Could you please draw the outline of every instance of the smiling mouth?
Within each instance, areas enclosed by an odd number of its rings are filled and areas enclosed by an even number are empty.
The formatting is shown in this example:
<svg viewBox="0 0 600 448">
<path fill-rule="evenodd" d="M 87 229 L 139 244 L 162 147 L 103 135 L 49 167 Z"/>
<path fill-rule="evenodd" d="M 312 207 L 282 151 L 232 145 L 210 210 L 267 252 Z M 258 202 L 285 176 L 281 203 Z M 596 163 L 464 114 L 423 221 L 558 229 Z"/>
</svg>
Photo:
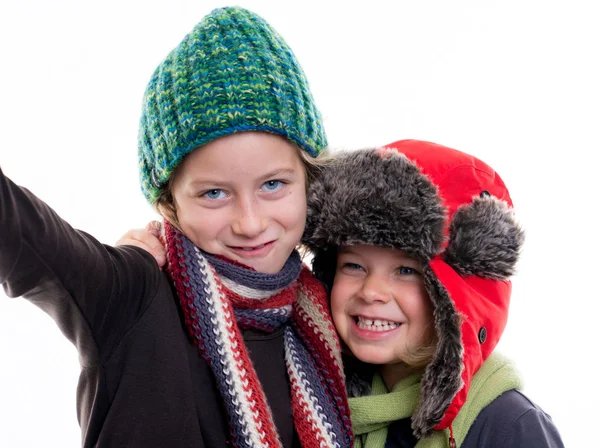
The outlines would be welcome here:
<svg viewBox="0 0 600 448">
<path fill-rule="evenodd" d="M 240 256 L 245 258 L 252 257 L 252 258 L 264 256 L 269 253 L 273 246 L 276 240 L 274 240 L 255 246 L 229 246 L 230 250 L 236 253 Z"/>
<path fill-rule="evenodd" d="M 230 246 L 232 249 L 245 251 L 250 252 L 255 250 L 259 250 L 272 243 L 273 242 L 268 242 L 257 246 L 249 247 L 246 246 L 242 247 Z"/>
<path fill-rule="evenodd" d="M 376 331 L 388 331 L 393 330 L 400 327 L 401 323 L 393 321 L 378 319 L 373 319 L 367 318 L 360 316 L 354 316 L 354 319 L 358 328 L 363 330 Z"/>
<path fill-rule="evenodd" d="M 250 247 L 236 247 L 235 249 L 243 250 L 247 252 L 252 252 L 253 250 L 257 250 L 261 249 L 270 243 L 266 243 L 258 246 Z"/>
</svg>

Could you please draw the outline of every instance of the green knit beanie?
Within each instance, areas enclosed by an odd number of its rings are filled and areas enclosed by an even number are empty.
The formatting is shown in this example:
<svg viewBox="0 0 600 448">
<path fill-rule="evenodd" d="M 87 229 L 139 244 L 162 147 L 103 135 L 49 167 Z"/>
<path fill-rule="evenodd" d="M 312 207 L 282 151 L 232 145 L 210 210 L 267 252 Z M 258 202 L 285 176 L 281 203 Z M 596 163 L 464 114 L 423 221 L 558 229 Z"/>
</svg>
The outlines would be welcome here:
<svg viewBox="0 0 600 448">
<path fill-rule="evenodd" d="M 316 107 L 304 73 L 290 48 L 280 35 L 263 19 L 254 13 L 238 7 L 215 9 L 201 21 L 166 58 L 158 67 L 151 78 L 144 95 L 139 134 L 138 151 L 142 191 L 149 202 L 154 204 L 175 169 L 185 156 L 198 147 L 220 137 L 242 131 L 263 131 L 280 135 L 294 142 L 311 156 L 316 157 L 327 145 L 320 114 Z"/>
</svg>

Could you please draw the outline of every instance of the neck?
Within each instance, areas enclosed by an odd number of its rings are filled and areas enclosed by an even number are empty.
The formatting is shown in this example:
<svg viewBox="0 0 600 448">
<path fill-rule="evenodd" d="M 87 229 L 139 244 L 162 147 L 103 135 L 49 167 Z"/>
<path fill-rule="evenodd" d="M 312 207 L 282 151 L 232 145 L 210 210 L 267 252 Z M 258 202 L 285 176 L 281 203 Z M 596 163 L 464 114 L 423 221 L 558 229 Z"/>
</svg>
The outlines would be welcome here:
<svg viewBox="0 0 600 448">
<path fill-rule="evenodd" d="M 379 372 L 383 380 L 388 391 L 392 391 L 393 387 L 400 381 L 417 372 L 421 371 L 424 368 L 411 366 L 403 362 L 394 364 L 387 364 L 380 366 Z"/>
</svg>

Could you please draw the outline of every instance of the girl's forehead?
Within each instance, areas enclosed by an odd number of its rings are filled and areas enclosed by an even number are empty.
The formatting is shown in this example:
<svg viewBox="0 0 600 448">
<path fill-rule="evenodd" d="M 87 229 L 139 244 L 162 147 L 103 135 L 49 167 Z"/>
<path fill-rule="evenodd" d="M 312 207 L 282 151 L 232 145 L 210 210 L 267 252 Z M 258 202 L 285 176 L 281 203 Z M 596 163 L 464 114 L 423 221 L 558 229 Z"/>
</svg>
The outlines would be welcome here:
<svg viewBox="0 0 600 448">
<path fill-rule="evenodd" d="M 345 254 L 369 257 L 387 258 L 391 259 L 419 261 L 418 259 L 401 249 L 373 245 L 359 244 L 354 245 L 344 245 L 340 247 L 339 252 L 340 255 Z"/>
<path fill-rule="evenodd" d="M 281 137 L 269 134 L 257 132 L 246 132 L 219 138 L 196 149 L 186 157 L 177 171 L 190 180 L 197 178 L 207 178 L 217 180 L 229 178 L 233 181 L 241 178 L 267 176 L 281 172 L 288 172 L 293 173 L 304 168 L 301 161 L 296 148 L 291 142 Z"/>
</svg>

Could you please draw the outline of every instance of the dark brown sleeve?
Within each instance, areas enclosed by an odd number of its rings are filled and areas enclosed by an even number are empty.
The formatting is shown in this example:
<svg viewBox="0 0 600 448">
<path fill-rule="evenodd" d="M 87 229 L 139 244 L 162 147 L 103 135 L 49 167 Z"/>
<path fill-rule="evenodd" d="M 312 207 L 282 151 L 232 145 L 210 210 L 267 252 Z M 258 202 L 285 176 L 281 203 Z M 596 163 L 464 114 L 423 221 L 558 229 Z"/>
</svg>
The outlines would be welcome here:
<svg viewBox="0 0 600 448">
<path fill-rule="evenodd" d="M 127 246 L 116 248 L 102 244 L 88 234 L 74 229 L 57 215 L 53 210 L 29 191 L 13 183 L 0 170 L 0 280 L 8 297 L 23 296 L 45 311 L 55 320 L 65 336 L 77 346 L 84 365 L 106 359 L 126 331 L 137 321 L 152 299 L 161 275 L 153 258 L 143 250 Z"/>
</svg>

